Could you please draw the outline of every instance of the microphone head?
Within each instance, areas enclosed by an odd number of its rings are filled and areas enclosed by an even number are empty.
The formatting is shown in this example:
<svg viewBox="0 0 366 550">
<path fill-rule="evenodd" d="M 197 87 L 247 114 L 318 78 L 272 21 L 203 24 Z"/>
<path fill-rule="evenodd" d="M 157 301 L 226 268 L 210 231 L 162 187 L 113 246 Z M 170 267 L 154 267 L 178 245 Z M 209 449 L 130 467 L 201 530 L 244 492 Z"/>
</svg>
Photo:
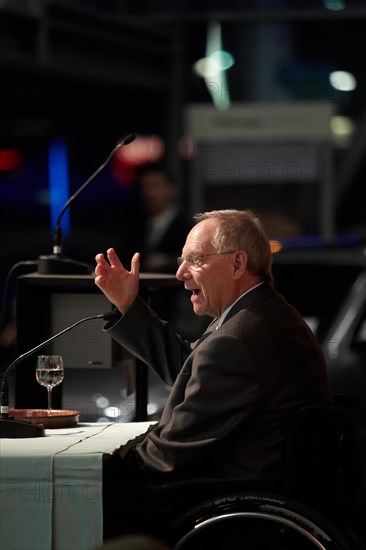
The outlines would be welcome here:
<svg viewBox="0 0 366 550">
<path fill-rule="evenodd" d="M 121 317 L 121 313 L 117 310 L 113 310 L 115 311 L 107 312 L 106 312 L 102 314 L 102 318 L 106 321 L 115 321 Z"/>
<path fill-rule="evenodd" d="M 122 141 L 121 145 L 127 145 L 131 143 L 131 142 L 135 140 L 136 136 L 135 134 L 130 134 Z"/>
</svg>

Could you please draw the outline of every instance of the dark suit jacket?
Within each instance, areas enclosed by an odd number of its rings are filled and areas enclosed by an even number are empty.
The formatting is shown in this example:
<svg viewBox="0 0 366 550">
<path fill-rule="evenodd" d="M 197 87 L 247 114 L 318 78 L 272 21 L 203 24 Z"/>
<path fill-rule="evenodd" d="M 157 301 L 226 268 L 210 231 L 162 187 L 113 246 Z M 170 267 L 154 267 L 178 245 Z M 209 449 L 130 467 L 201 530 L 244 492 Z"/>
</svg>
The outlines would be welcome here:
<svg viewBox="0 0 366 550">
<path fill-rule="evenodd" d="M 296 310 L 268 284 L 264 284 L 245 295 L 231 310 L 220 328 L 212 324 L 200 340 L 191 345 L 175 334 L 170 325 L 161 321 L 139 298 L 124 317 L 111 326 L 105 326 L 111 336 L 153 369 L 163 381 L 173 386 L 159 423 L 133 450 L 146 474 L 180 477 L 192 477 L 243 478 L 249 480 L 275 480 L 279 476 L 286 423 L 291 415 L 301 404 L 331 401 L 324 358 L 316 338 Z"/>
</svg>

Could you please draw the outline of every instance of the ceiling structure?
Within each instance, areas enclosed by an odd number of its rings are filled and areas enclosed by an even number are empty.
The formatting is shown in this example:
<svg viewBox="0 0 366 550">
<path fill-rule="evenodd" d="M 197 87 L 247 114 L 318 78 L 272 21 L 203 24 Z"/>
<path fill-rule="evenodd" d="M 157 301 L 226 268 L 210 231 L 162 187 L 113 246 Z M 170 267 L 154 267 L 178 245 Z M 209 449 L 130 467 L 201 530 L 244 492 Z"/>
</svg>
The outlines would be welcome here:
<svg viewBox="0 0 366 550">
<path fill-rule="evenodd" d="M 326 10 L 322 1 L 298 2 L 277 2 L 261 0 L 254 2 L 231 1 L 185 2 L 147 1 L 143 2 L 86 0 L 3 0 L 0 4 L 0 64 L 3 74 L 0 92 L 3 98 L 29 95 L 32 101 L 36 95 L 44 102 L 60 83 L 73 84 L 77 95 L 78 84 L 89 83 L 99 89 L 160 92 L 174 85 L 175 74 L 172 64 L 182 63 L 182 98 L 184 102 L 206 101 L 210 99 L 203 81 L 192 72 L 192 64 L 205 54 L 208 23 L 218 21 L 222 27 L 223 47 L 234 55 L 235 64 L 228 72 L 229 88 L 233 101 L 248 101 L 320 99 L 329 98 L 338 102 L 340 110 L 355 113 L 363 101 L 366 78 L 364 74 L 362 41 L 366 20 L 366 3 L 353 1 L 343 10 Z M 356 76 L 358 85 L 351 98 L 335 92 L 329 85 L 329 72 L 338 68 L 351 70 Z M 17 101 L 18 105 L 27 108 L 23 101 Z"/>
<path fill-rule="evenodd" d="M 166 141 L 171 164 L 178 161 L 176 144 L 184 130 L 183 109 L 186 104 L 212 102 L 206 82 L 192 71 L 193 63 L 205 55 L 208 26 L 213 21 L 220 22 L 223 48 L 233 55 L 235 63 L 226 73 L 231 102 L 263 102 L 332 101 L 338 115 L 346 116 L 353 124 L 353 132 L 347 144 L 335 144 L 336 172 L 338 176 L 336 187 L 340 223 L 346 208 L 358 209 L 364 194 L 362 178 L 366 126 L 366 75 L 363 57 L 363 43 L 366 27 L 366 2 L 333 0 L 287 1 L 186 1 L 148 0 L 139 2 L 126 0 L 1 0 L 0 5 L 0 103 L 0 139 L 3 147 L 13 142 L 36 139 L 62 132 L 74 141 L 96 139 L 107 147 L 123 132 L 161 133 Z M 351 92 L 343 92 L 331 86 L 329 75 L 334 70 L 348 70 L 356 77 L 357 87 Z"/>
</svg>

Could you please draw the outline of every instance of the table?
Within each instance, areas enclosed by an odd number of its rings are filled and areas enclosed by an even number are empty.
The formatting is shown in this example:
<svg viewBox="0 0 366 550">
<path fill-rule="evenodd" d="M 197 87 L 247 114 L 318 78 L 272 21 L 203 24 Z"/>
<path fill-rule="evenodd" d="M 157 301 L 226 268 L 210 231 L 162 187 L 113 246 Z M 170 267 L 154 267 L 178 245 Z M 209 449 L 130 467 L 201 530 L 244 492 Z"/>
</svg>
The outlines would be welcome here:
<svg viewBox="0 0 366 550">
<path fill-rule="evenodd" d="M 46 437 L 23 439 L 0 439 L 0 550 L 93 550 L 103 543 L 102 477 L 102 460 L 104 454 L 112 454 L 119 447 L 130 439 L 144 432 L 153 422 L 134 422 L 130 423 L 90 423 L 80 424 L 73 428 L 46 430 Z"/>
</svg>

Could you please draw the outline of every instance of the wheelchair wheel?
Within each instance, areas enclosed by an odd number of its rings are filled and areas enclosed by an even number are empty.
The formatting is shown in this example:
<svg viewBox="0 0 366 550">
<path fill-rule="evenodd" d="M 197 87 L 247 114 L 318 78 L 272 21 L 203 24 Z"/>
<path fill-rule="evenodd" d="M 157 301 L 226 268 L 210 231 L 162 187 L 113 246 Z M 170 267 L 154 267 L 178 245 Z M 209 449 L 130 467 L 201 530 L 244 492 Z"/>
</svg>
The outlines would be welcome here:
<svg viewBox="0 0 366 550">
<path fill-rule="evenodd" d="M 286 499 L 281 496 L 268 494 L 246 494 L 240 493 L 213 500 L 206 501 L 180 517 L 174 524 L 172 528 L 174 550 L 223 549 L 239 550 L 361 550 L 363 546 L 355 545 L 355 541 L 350 541 L 343 532 L 338 529 L 326 519 L 311 509 L 297 502 Z"/>
</svg>

